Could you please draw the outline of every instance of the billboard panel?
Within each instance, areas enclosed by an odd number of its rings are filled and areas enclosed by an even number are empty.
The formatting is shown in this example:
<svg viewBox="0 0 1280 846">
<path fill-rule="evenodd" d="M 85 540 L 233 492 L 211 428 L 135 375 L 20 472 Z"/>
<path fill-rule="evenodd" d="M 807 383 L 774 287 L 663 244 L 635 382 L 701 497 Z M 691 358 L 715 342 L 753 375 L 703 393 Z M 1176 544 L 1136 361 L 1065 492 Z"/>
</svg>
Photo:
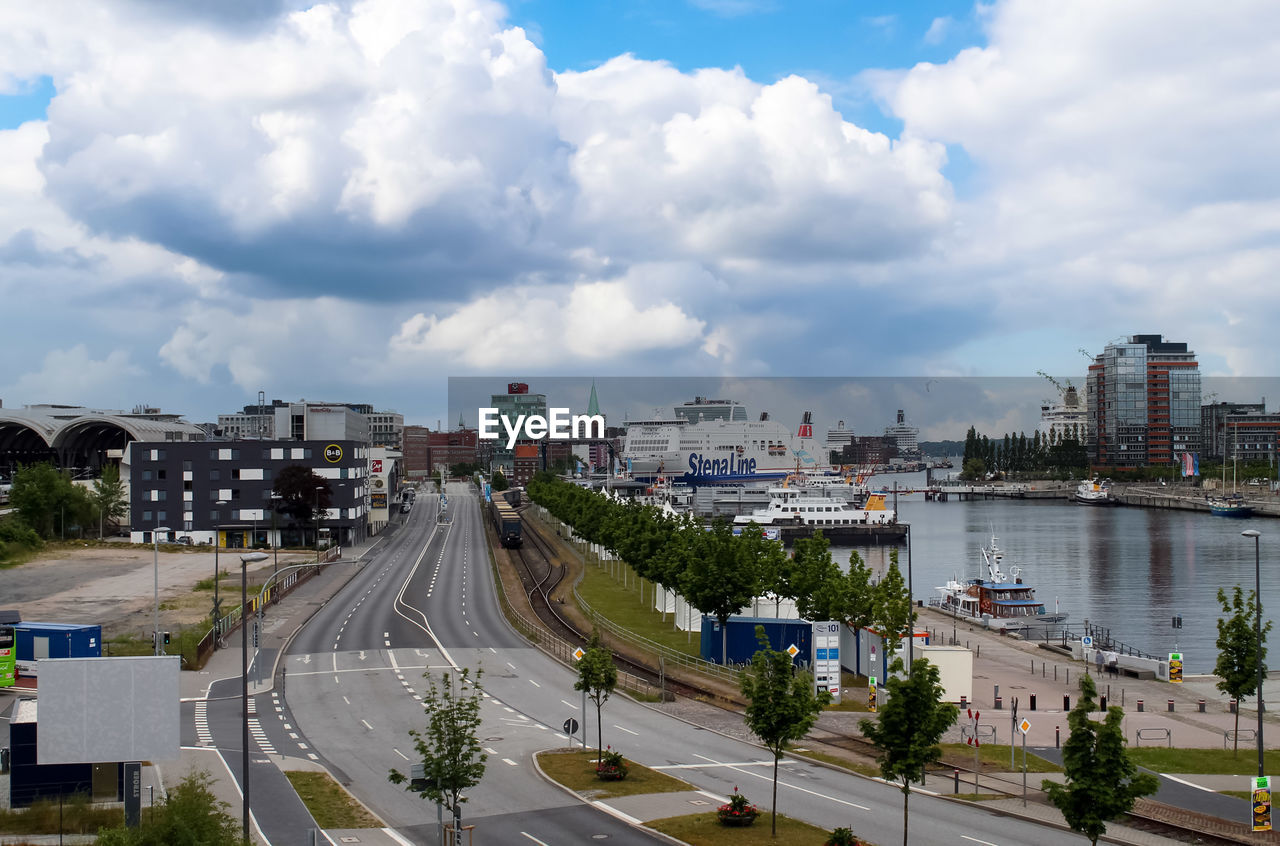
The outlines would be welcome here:
<svg viewBox="0 0 1280 846">
<path fill-rule="evenodd" d="M 180 660 L 178 656 L 133 656 L 128 657 L 45 659 L 41 663 L 37 745 L 37 759 L 39 764 L 138 761 L 176 761 L 179 756 L 179 682 Z"/>
<path fill-rule="evenodd" d="M 0 626 L 0 688 L 14 686 L 16 682 L 16 637 L 14 628 L 10 626 Z"/>
</svg>

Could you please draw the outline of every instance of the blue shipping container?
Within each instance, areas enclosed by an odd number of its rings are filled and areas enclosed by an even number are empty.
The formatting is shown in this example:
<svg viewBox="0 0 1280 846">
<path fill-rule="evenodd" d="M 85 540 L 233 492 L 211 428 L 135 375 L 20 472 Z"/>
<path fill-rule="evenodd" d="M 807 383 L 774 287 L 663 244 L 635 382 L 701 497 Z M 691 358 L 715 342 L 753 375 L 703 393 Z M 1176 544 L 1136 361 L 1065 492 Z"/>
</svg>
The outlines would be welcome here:
<svg viewBox="0 0 1280 846">
<path fill-rule="evenodd" d="M 17 669 L 19 677 L 31 677 L 36 675 L 36 661 L 43 658 L 102 657 L 101 625 L 62 624 L 58 623 L 23 622 L 15 624 Z"/>
<path fill-rule="evenodd" d="M 784 651 L 793 643 L 799 650 L 793 660 L 794 666 L 807 665 L 811 659 L 812 625 L 809 621 L 794 619 L 731 617 L 727 625 L 727 659 L 730 664 L 746 664 L 760 647 L 754 630 L 758 624 L 763 626 L 771 648 L 778 651 Z M 721 632 L 718 618 L 703 616 L 700 643 L 700 654 L 703 659 L 717 663 L 721 663 Z"/>
</svg>

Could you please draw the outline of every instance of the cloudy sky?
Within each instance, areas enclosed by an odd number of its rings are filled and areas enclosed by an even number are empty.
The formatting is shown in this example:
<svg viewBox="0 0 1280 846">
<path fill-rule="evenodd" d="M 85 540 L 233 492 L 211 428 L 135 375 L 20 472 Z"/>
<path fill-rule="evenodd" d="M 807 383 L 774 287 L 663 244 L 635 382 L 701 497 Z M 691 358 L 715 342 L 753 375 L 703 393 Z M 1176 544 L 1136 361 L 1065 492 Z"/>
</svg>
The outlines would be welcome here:
<svg viewBox="0 0 1280 846">
<path fill-rule="evenodd" d="M 981 376 L 1082 375 L 1087 352 L 1136 332 L 1190 342 L 1206 373 L 1255 377 L 1279 372 L 1280 262 L 1280 6 L 1274 0 L 966 3 L 875 0 L 625 0 L 588 4 L 531 0 L 369 0 L 365 2 L 71 0 L 0 5 L 0 397 L 6 407 L 54 401 L 120 408 L 148 402 L 204 421 L 256 398 L 364 400 L 427 424 L 447 415 L 447 376 Z"/>
</svg>

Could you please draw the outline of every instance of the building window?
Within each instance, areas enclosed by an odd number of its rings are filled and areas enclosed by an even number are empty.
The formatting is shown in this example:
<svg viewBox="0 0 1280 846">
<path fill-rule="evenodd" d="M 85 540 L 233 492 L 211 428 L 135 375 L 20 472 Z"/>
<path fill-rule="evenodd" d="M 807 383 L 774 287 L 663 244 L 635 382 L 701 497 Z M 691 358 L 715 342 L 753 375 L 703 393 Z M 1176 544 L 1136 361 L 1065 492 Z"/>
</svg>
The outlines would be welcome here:
<svg viewBox="0 0 1280 846">
<path fill-rule="evenodd" d="M 183 526 L 183 530 L 188 532 L 193 530 L 193 521 L 184 521 Z"/>
<path fill-rule="evenodd" d="M 163 511 L 157 511 L 157 520 L 160 522 L 164 522 L 167 517 L 167 512 Z"/>
<path fill-rule="evenodd" d="M 148 469 L 142 471 L 142 481 L 152 481 L 152 471 Z"/>
<path fill-rule="evenodd" d="M 220 511 L 216 510 L 212 510 L 210 513 L 210 520 L 216 522 L 220 520 Z"/>
<path fill-rule="evenodd" d="M 209 479 L 212 481 L 216 481 L 220 480 L 220 471 L 217 469 L 211 469 L 209 472 Z"/>
<path fill-rule="evenodd" d="M 193 491 L 193 484 L 191 480 L 184 480 L 183 485 L 184 491 Z"/>
<path fill-rule="evenodd" d="M 156 478 L 159 480 L 165 480 L 167 476 L 165 469 L 158 469 L 156 472 Z"/>
<path fill-rule="evenodd" d="M 143 510 L 141 518 L 144 523 L 149 523 L 152 519 L 152 512 L 148 510 Z"/>
<path fill-rule="evenodd" d="M 192 462 L 189 460 L 184 460 L 182 464 L 183 470 L 184 472 L 188 472 L 192 471 Z"/>
</svg>

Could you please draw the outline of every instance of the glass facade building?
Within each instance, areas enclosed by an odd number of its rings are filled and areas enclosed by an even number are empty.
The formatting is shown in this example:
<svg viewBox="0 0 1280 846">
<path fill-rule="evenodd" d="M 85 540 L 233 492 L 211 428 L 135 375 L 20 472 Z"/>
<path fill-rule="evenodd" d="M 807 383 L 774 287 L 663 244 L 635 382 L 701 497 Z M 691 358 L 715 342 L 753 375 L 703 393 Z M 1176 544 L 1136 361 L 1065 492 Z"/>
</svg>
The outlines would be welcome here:
<svg viewBox="0 0 1280 846">
<path fill-rule="evenodd" d="M 1185 344 L 1166 341 L 1159 335 L 1135 335 L 1126 343 L 1110 343 L 1090 366 L 1087 382 L 1087 406 L 1090 417 L 1089 447 L 1091 461 L 1095 466 L 1120 468 L 1173 464 L 1182 452 L 1200 452 L 1201 410 L 1201 378 L 1195 355 Z"/>
</svg>

